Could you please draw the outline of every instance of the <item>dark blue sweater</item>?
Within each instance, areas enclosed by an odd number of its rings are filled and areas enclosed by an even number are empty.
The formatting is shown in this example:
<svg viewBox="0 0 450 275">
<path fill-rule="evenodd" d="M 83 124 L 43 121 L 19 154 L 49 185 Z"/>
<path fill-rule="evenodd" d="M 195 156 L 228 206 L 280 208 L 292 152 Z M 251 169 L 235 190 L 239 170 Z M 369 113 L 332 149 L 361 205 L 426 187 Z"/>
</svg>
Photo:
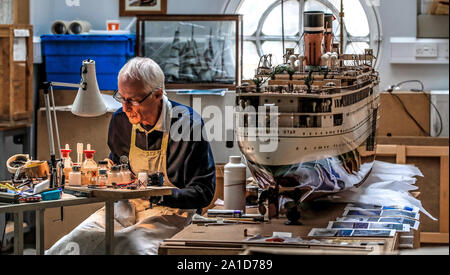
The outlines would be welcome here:
<svg viewBox="0 0 450 275">
<path fill-rule="evenodd" d="M 204 123 L 200 116 L 188 107 L 171 101 L 172 107 L 177 117 L 172 117 L 171 122 L 171 126 L 175 123 L 185 125 L 190 125 L 190 140 L 174 141 L 170 134 L 167 152 L 167 175 L 172 184 L 180 189 L 174 190 L 172 195 L 163 197 L 163 205 L 174 208 L 187 209 L 200 209 L 209 205 L 214 197 L 216 176 L 215 175 L 215 165 L 211 149 L 209 142 L 203 139 L 195 139 L 201 141 L 193 141 L 194 129 L 203 129 Z M 129 156 L 132 126 L 122 108 L 113 114 L 109 127 L 108 140 L 108 145 L 111 151 L 110 159 L 119 164 L 120 156 Z M 136 137 L 136 146 L 141 149 L 146 150 L 159 150 L 161 146 L 163 133 L 159 131 L 155 131 L 149 134 L 147 143 L 145 134 L 137 130 Z"/>
</svg>

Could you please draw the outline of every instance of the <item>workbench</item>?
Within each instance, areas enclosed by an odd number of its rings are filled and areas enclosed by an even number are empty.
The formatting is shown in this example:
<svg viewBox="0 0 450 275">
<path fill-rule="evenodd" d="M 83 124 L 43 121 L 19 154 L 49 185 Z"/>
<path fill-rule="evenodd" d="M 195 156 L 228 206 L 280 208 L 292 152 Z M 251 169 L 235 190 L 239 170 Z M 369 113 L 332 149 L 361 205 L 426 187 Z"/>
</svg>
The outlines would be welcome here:
<svg viewBox="0 0 450 275">
<path fill-rule="evenodd" d="M 255 224 L 241 224 L 218 226 L 203 226 L 195 224 L 190 225 L 170 239 L 164 240 L 159 249 L 159 255 L 224 255 L 255 254 L 259 253 L 268 254 L 395 254 L 398 249 L 399 239 L 398 233 L 393 237 L 360 237 L 320 238 L 316 237 L 312 238 L 307 236 L 312 228 L 327 228 L 328 222 L 342 216 L 346 204 L 334 204 L 325 202 L 316 204 L 313 209 L 309 209 L 302 212 L 303 218 L 300 220 L 303 225 L 285 225 L 287 218 L 281 218 L 271 219 L 269 223 Z M 258 234 L 268 237 L 273 236 L 273 232 L 287 232 L 292 233 L 292 237 L 299 237 L 305 240 L 317 239 L 316 240 L 348 241 L 349 245 L 353 242 L 360 242 L 377 244 L 373 246 L 368 246 L 364 249 L 358 248 L 351 245 L 347 248 L 328 246 L 314 245 L 310 247 L 290 245 L 282 246 L 276 246 L 272 244 L 262 245 L 257 244 L 253 245 L 242 241 L 246 238 Z M 247 213 L 257 213 L 257 208 L 247 208 Z"/>
<path fill-rule="evenodd" d="M 172 194 L 173 187 L 151 187 L 145 190 L 90 190 L 86 188 L 66 188 L 72 193 L 77 192 L 85 197 L 76 197 L 64 194 L 61 199 L 52 201 L 43 201 L 35 203 L 8 204 L 0 203 L 0 214 L 5 213 L 13 213 L 14 217 L 14 255 L 23 255 L 23 213 L 26 211 L 35 211 L 36 215 L 36 255 L 44 255 L 44 210 L 50 208 L 57 208 L 88 204 L 105 203 L 105 253 L 109 255 L 114 254 L 114 203 L 121 200 L 148 198 L 152 196 L 163 196 Z"/>
</svg>

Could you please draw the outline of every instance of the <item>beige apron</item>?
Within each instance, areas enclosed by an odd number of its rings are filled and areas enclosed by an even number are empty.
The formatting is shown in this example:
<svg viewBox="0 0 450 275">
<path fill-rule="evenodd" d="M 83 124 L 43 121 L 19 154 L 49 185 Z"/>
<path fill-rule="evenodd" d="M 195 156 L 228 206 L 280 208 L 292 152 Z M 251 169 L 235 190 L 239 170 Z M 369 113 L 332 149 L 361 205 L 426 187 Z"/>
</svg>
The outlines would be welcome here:
<svg viewBox="0 0 450 275">
<path fill-rule="evenodd" d="M 138 199 L 117 202 L 114 206 L 115 213 L 114 230 L 115 254 L 121 255 L 128 254 L 134 255 L 139 254 L 153 255 L 158 254 L 158 248 L 162 240 L 170 238 L 190 223 L 195 210 L 183 210 L 160 206 L 150 207 L 149 200 Z M 137 174 L 143 171 L 150 173 L 164 172 L 164 185 L 175 187 L 167 177 L 167 150 L 169 137 L 171 105 L 167 98 L 163 95 L 163 108 L 160 119 L 154 129 L 146 131 L 139 125 L 133 125 L 129 157 L 132 170 Z M 105 210 L 103 207 L 87 219 L 68 235 L 59 240 L 46 254 L 69 254 L 74 243 L 79 246 L 79 254 L 104 254 Z M 153 131 L 158 130 L 164 132 L 160 150 L 150 151 L 142 150 L 136 147 L 136 130 L 143 132 L 147 135 Z"/>
<path fill-rule="evenodd" d="M 163 96 L 163 105 L 160 117 L 153 129 L 147 131 L 140 125 L 133 125 L 132 129 L 129 156 L 130 167 L 137 176 L 140 172 L 146 172 L 149 174 L 160 172 L 164 173 L 164 186 L 170 186 L 176 188 L 170 181 L 167 175 L 167 152 L 171 122 L 171 116 L 172 106 L 166 96 Z M 159 150 L 142 150 L 136 146 L 136 132 L 139 131 L 146 134 L 146 138 L 148 141 L 148 135 L 157 130 L 163 132 L 161 147 Z M 127 201 L 135 208 L 135 214 L 136 222 L 146 217 L 145 209 L 146 210 L 150 208 L 150 204 L 149 200 L 136 199 Z M 174 215 L 180 215 L 190 217 L 195 213 L 195 210 L 185 210 L 175 209 L 167 207 L 157 206 L 159 208 L 165 213 L 171 213 Z M 129 226 L 133 221 L 133 216 L 123 215 L 122 216 L 116 215 L 115 218 L 125 226 Z M 126 200 L 118 203 L 126 203 Z M 116 205 L 117 211 L 120 206 Z M 131 217 L 131 221 L 127 219 Z"/>
</svg>

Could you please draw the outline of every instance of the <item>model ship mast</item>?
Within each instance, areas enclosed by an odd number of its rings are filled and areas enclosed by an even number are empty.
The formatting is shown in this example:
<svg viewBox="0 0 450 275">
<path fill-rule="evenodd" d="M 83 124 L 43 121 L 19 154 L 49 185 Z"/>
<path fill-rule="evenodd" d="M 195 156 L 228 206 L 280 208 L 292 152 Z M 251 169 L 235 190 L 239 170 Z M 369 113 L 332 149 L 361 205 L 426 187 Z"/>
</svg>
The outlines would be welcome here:
<svg viewBox="0 0 450 275">
<path fill-rule="evenodd" d="M 339 15 L 340 17 L 340 53 L 343 54 L 344 54 L 345 50 L 344 52 L 344 7 L 343 0 L 341 0 L 341 11 Z"/>
<path fill-rule="evenodd" d="M 169 55 L 166 62 L 165 63 L 164 69 L 167 80 L 168 81 L 175 81 L 175 80 L 179 79 L 180 63 L 180 58 L 181 44 L 179 36 L 180 36 L 180 32 L 178 28 L 175 33 Z"/>
<path fill-rule="evenodd" d="M 201 51 L 199 45 L 195 38 L 195 25 L 192 25 L 191 35 L 185 43 L 181 42 L 179 28 L 175 33 L 173 41 L 163 68 L 167 81 L 172 83 L 177 82 L 183 83 L 190 82 L 210 83 L 215 82 L 231 83 L 235 80 L 227 75 L 225 54 L 226 48 L 226 37 L 220 38 L 223 43 L 218 45 L 213 44 L 213 31 L 211 27 L 209 35 L 203 44 L 206 46 Z M 214 46 L 220 46 L 222 51 L 220 56 L 216 56 Z M 221 30 L 218 37 L 222 36 Z"/>
<path fill-rule="evenodd" d="M 180 77 L 189 81 L 191 81 L 196 80 L 195 69 L 197 62 L 196 54 L 195 53 L 194 26 L 192 26 L 192 34 L 191 39 L 187 41 L 183 50 L 181 54 L 181 61 L 182 59 L 181 65 L 180 72 L 181 70 Z"/>
</svg>

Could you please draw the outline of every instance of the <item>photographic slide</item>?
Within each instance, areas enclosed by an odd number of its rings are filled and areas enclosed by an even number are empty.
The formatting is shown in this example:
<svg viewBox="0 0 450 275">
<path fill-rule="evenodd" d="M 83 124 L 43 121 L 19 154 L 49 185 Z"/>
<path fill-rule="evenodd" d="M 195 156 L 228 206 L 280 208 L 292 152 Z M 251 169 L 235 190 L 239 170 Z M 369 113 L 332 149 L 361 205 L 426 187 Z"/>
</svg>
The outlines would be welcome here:
<svg viewBox="0 0 450 275">
<path fill-rule="evenodd" d="M 396 223 L 389 223 L 367 222 L 345 222 L 336 221 L 332 222 L 329 222 L 328 229 L 384 229 L 395 230 L 401 232 L 409 232 L 411 228 L 410 225 L 406 224 Z"/>
</svg>

